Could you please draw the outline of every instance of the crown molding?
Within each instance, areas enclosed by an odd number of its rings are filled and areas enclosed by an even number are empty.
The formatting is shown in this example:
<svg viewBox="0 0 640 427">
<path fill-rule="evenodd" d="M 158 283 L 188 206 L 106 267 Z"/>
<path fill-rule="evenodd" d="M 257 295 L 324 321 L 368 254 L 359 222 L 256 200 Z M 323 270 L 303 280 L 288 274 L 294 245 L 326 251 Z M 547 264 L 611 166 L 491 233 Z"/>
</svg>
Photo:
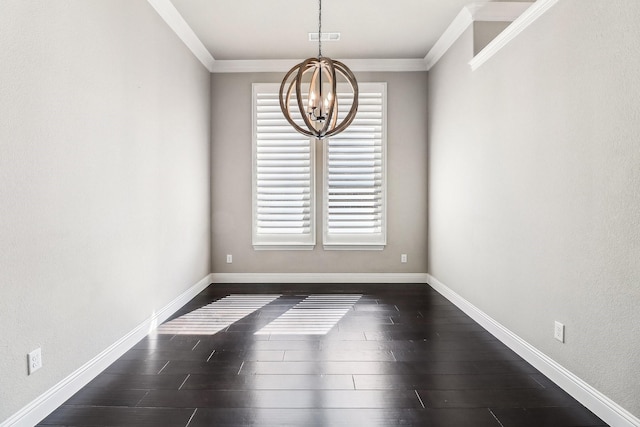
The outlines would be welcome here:
<svg viewBox="0 0 640 427">
<path fill-rule="evenodd" d="M 425 57 L 424 60 L 429 71 L 450 48 L 455 42 L 473 22 L 473 16 L 468 7 L 464 7 L 452 22 Z"/>
<path fill-rule="evenodd" d="M 516 19 L 511 24 L 472 59 L 469 64 L 474 71 L 505 46 L 518 35 L 545 13 L 560 0 L 538 0 Z"/>
<path fill-rule="evenodd" d="M 343 62 L 354 72 L 404 72 L 427 71 L 426 62 L 420 58 L 410 58 L 406 59 L 338 59 Z M 294 66 L 303 60 L 215 60 L 211 73 L 240 73 L 263 72 L 287 72 Z"/>
<path fill-rule="evenodd" d="M 514 21 L 535 3 L 527 2 L 493 2 L 491 3 L 473 3 L 463 8 L 425 57 L 424 60 L 426 64 L 427 70 L 431 69 L 439 60 L 451 47 L 455 42 L 474 21 L 480 21 L 487 22 L 494 21 L 505 22 Z"/>
<path fill-rule="evenodd" d="M 197 59 L 211 72 L 214 66 L 215 60 L 208 50 L 194 32 L 177 10 L 170 0 L 147 0 L 149 4 L 153 7 L 160 16 L 192 52 Z"/>
</svg>

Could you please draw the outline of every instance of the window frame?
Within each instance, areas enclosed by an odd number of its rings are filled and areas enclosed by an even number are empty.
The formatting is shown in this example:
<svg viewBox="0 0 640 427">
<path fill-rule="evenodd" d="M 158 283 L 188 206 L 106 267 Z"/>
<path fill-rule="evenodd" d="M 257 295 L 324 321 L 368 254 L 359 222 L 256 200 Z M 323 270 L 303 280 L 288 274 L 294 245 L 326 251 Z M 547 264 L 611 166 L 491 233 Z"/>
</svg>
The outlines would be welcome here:
<svg viewBox="0 0 640 427">
<path fill-rule="evenodd" d="M 309 233 L 300 234 L 258 234 L 258 93 L 278 96 L 280 83 L 252 83 L 252 243 L 254 250 L 313 250 L 316 245 L 316 234 L 322 233 L 323 250 L 383 250 L 387 243 L 387 186 L 388 176 L 387 163 L 387 82 L 365 82 L 359 84 L 360 93 L 372 92 L 381 94 L 381 183 L 380 187 L 381 195 L 380 232 L 373 234 L 332 234 L 328 232 L 328 201 L 329 197 L 328 182 L 328 141 L 309 138 L 309 172 L 310 176 L 309 195 L 310 200 L 309 215 Z M 316 188 L 318 170 L 316 156 L 317 144 L 322 144 L 322 167 L 321 188 Z M 297 133 L 282 116 L 282 120 L 290 130 L 286 129 L 287 133 L 295 134 L 303 138 L 307 138 Z M 321 206 L 321 230 L 316 220 L 318 206 Z M 338 92 L 348 93 L 346 89 L 342 89 L 338 84 Z M 354 122 L 358 120 L 357 113 Z"/>
</svg>

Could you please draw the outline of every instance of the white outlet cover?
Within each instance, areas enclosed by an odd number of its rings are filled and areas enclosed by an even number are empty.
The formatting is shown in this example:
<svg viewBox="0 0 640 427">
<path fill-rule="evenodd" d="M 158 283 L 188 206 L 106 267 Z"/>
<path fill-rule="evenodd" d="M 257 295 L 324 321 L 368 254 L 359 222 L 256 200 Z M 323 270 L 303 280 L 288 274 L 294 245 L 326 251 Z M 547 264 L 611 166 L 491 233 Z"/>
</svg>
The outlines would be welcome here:
<svg viewBox="0 0 640 427">
<path fill-rule="evenodd" d="M 555 321 L 554 330 L 554 338 L 563 343 L 564 343 L 564 331 L 565 325 L 557 321 Z"/>
<path fill-rule="evenodd" d="M 28 374 L 30 375 L 42 367 L 42 361 L 41 348 L 37 348 L 37 349 L 29 353 L 28 354 Z"/>
</svg>

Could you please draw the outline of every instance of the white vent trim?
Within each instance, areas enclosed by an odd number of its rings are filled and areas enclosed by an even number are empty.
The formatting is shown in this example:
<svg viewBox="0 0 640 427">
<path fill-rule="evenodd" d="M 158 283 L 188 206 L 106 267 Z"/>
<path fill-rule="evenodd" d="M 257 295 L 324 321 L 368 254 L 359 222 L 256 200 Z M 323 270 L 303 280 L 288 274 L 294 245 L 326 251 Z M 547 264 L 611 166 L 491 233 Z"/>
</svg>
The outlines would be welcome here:
<svg viewBox="0 0 640 427">
<path fill-rule="evenodd" d="M 322 32 L 321 35 L 320 40 L 324 42 L 324 41 L 329 42 L 335 42 L 340 41 L 341 37 L 341 33 L 339 32 Z M 313 42 L 318 42 L 318 32 L 309 32 L 308 35 L 308 41 Z"/>
</svg>

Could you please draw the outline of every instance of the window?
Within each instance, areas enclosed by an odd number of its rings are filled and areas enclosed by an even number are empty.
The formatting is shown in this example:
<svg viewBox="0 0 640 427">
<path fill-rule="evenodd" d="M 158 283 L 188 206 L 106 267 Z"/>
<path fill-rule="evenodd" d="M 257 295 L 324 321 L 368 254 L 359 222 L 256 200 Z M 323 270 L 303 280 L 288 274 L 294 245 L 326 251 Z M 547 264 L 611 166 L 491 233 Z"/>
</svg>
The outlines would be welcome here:
<svg viewBox="0 0 640 427">
<path fill-rule="evenodd" d="M 296 132 L 285 119 L 280 109 L 278 95 L 279 85 L 267 84 L 254 84 L 253 89 L 253 231 L 253 244 L 255 249 L 313 249 L 315 242 L 315 207 L 313 191 L 315 186 L 314 173 L 314 141 Z"/>
<path fill-rule="evenodd" d="M 359 111 L 348 129 L 332 138 L 317 143 L 322 145 L 322 187 L 318 194 L 322 201 L 322 234 L 324 249 L 383 249 L 386 242 L 386 170 L 386 83 L 359 83 Z M 315 159 L 316 141 L 297 133 L 288 123 L 280 110 L 278 96 L 279 84 L 253 84 L 253 244 L 255 249 L 313 249 L 315 245 L 316 224 L 315 219 L 316 194 L 315 189 Z M 350 103 L 352 94 L 338 90 L 340 103 Z"/>
<path fill-rule="evenodd" d="M 324 143 L 323 152 L 324 161 L 323 176 L 323 242 L 325 249 L 383 249 L 386 242 L 386 228 L 385 224 L 386 208 L 385 168 L 386 152 L 386 128 L 385 123 L 386 83 L 361 83 L 360 87 L 358 112 L 352 124 L 344 131 Z M 341 103 L 350 103 L 352 99 L 342 99 L 339 93 Z"/>
</svg>

